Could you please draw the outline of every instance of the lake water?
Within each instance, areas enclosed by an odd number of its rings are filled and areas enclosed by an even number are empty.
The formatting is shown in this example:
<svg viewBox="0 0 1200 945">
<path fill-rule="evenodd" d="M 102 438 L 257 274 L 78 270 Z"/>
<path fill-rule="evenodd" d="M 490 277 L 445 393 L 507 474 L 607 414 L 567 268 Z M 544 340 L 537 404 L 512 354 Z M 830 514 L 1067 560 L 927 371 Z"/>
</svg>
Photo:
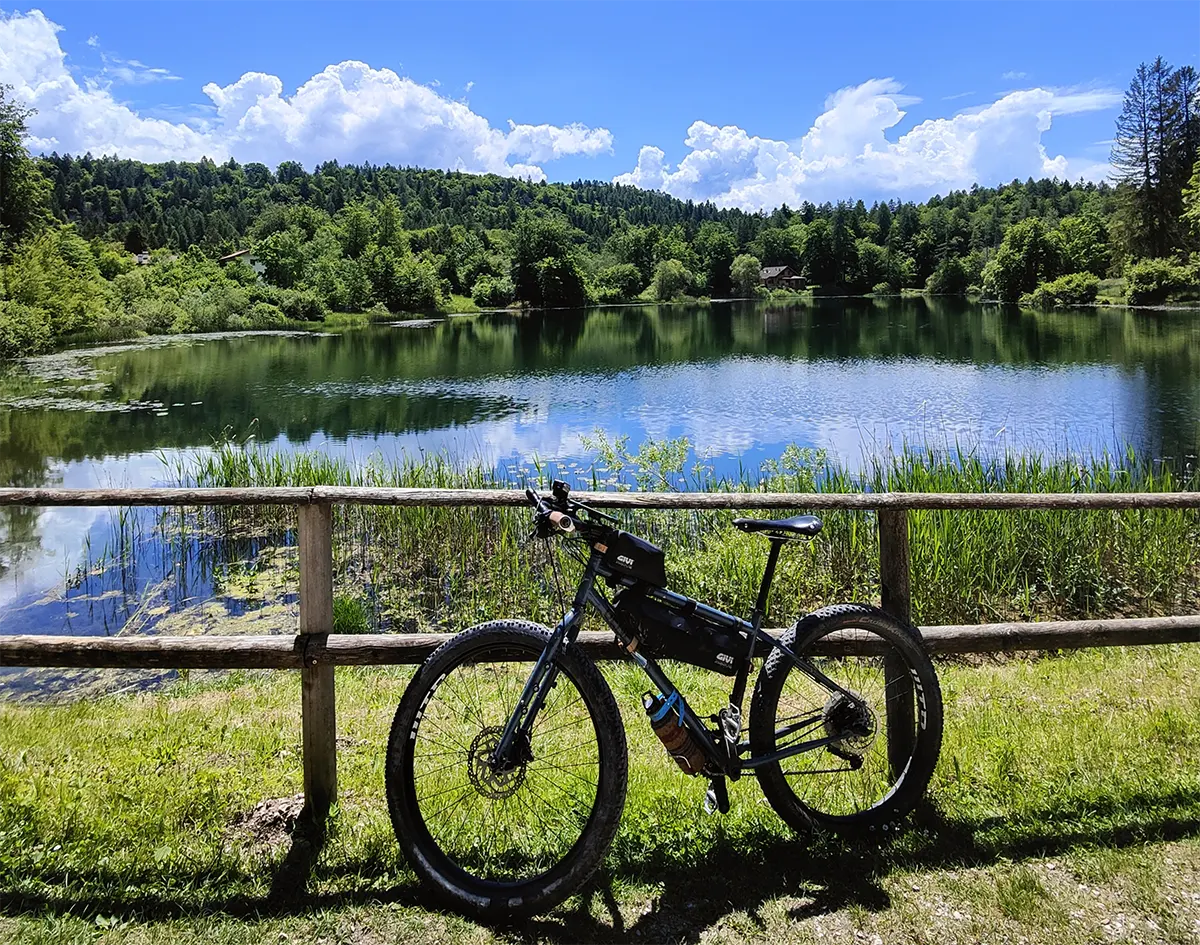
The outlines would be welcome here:
<svg viewBox="0 0 1200 945">
<path fill-rule="evenodd" d="M 828 300 L 810 305 L 629 306 L 582 311 L 452 318 L 418 327 L 383 326 L 336 335 L 290 334 L 179 338 L 56 354 L 0 369 L 0 485 L 141 485 L 164 481 L 168 462 L 204 450 L 226 432 L 283 448 L 316 448 L 356 458 L 440 452 L 505 468 L 535 459 L 588 464 L 580 438 L 598 429 L 631 439 L 686 436 L 720 474 L 776 455 L 789 443 L 825 448 L 851 466 L 868 454 L 904 444 L 1085 453 L 1129 445 L 1172 461 L 1195 455 L 1200 441 L 1200 314 L 1110 310 L 1038 315 L 955 301 L 907 300 Z M 0 632 L 116 632 L 136 609 L 128 595 L 174 573 L 179 594 L 191 599 L 204 590 L 204 575 L 179 572 L 179 562 L 141 562 L 114 587 L 90 595 L 86 610 L 72 604 L 68 576 L 87 542 L 98 548 L 122 523 L 107 510 L 0 511 Z"/>
</svg>

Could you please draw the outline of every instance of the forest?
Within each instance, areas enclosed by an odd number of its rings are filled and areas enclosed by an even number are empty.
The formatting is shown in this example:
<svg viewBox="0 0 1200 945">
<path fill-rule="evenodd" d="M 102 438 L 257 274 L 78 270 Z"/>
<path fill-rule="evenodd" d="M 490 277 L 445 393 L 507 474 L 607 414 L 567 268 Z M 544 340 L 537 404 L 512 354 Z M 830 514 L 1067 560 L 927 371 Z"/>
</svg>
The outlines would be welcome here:
<svg viewBox="0 0 1200 945">
<path fill-rule="evenodd" d="M 987 301 L 1039 308 L 1110 301 L 1145 305 L 1193 297 L 1200 287 L 1200 86 L 1193 67 L 1173 68 L 1160 58 L 1137 68 L 1115 128 L 1112 182 L 1021 181 L 948 193 L 921 203 L 844 201 L 750 213 L 603 182 L 554 183 L 394 166 L 322 164 L 310 171 L 291 161 L 272 169 L 258 163 L 170 162 L 153 165 L 112 156 L 30 155 L 23 144 L 30 112 L 0 86 L 0 359 L 36 353 L 76 339 L 116 339 L 147 334 L 288 327 L 348 315 L 371 318 L 500 307 L 556 308 L 620 302 L 763 296 L 761 267 L 789 266 L 805 293 L 977 295 Z M 249 249 L 258 268 L 237 260 L 219 259 Z"/>
</svg>

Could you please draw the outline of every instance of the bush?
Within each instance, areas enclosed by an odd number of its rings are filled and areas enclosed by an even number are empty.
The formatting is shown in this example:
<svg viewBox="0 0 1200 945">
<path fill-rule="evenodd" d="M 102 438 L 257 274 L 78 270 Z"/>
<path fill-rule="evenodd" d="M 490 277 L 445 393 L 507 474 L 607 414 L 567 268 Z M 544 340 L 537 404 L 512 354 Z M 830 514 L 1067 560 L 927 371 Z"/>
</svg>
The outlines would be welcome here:
<svg viewBox="0 0 1200 945">
<path fill-rule="evenodd" d="M 49 347 L 52 340 L 50 318 L 45 310 L 13 301 L 0 299 L 0 359 L 20 357 L 37 353 Z"/>
<path fill-rule="evenodd" d="M 90 331 L 96 328 L 105 311 L 107 284 L 101 276 L 89 246 L 75 231 L 72 225 L 46 231 L 19 246 L 4 271 L 4 280 L 9 300 L 44 312 L 49 320 L 52 342 L 72 333 Z"/>
<path fill-rule="evenodd" d="M 104 243 L 100 241 L 93 241 L 92 248 L 98 270 L 105 279 L 111 280 L 123 274 L 130 272 L 136 265 L 134 258 L 118 243 Z"/>
<path fill-rule="evenodd" d="M 96 329 L 89 333 L 91 337 L 105 341 L 112 341 L 143 336 L 146 332 L 146 324 L 137 314 L 120 309 L 108 312 L 101 319 Z"/>
<path fill-rule="evenodd" d="M 277 328 L 286 326 L 288 317 L 283 310 L 276 306 L 266 302 L 257 302 L 250 309 L 246 317 L 249 327 L 257 329 Z"/>
<path fill-rule="evenodd" d="M 871 291 L 873 295 L 882 296 L 893 294 L 893 288 L 886 282 L 879 282 L 874 285 Z"/>
<path fill-rule="evenodd" d="M 965 295 L 968 287 L 969 277 L 968 271 L 962 260 L 956 257 L 947 257 L 940 262 L 926 281 L 926 289 L 930 294 L 960 296 Z"/>
<path fill-rule="evenodd" d="M 146 331 L 153 334 L 162 334 L 172 332 L 177 321 L 185 320 L 183 310 L 171 300 L 162 298 L 139 298 L 133 302 L 130 311 L 143 324 Z"/>
<path fill-rule="evenodd" d="M 1126 272 L 1126 302 L 1136 305 L 1158 303 L 1166 300 L 1172 293 L 1200 288 L 1200 280 L 1196 271 L 1180 265 L 1169 259 L 1156 258 L 1143 260 L 1130 266 Z"/>
<path fill-rule="evenodd" d="M 513 301 L 515 290 L 512 280 L 506 276 L 483 275 L 478 278 L 471 292 L 471 298 L 476 305 L 483 307 L 505 307 Z"/>
<path fill-rule="evenodd" d="M 234 316 L 245 316 L 251 304 L 248 294 L 241 288 L 229 283 L 212 286 L 206 290 L 196 287 L 190 289 L 180 298 L 181 318 L 177 318 L 171 329 L 173 333 L 194 331 L 205 332 L 226 330 Z"/>
<path fill-rule="evenodd" d="M 286 318 L 295 321 L 320 321 L 328 316 L 329 310 L 323 300 L 314 292 L 310 290 L 282 290 L 278 293 L 276 303 L 269 307 L 279 309 Z"/>
<path fill-rule="evenodd" d="M 1041 283 L 1034 292 L 1022 296 L 1020 300 L 1022 305 L 1046 308 L 1058 306 L 1085 305 L 1094 303 L 1097 295 L 1100 279 L 1090 272 L 1079 272 L 1063 276 L 1051 281 Z"/>
<path fill-rule="evenodd" d="M 618 302 L 636 298 L 643 288 L 641 273 L 637 266 L 629 263 L 621 263 L 602 269 L 597 278 L 597 294 L 600 301 Z"/>
</svg>

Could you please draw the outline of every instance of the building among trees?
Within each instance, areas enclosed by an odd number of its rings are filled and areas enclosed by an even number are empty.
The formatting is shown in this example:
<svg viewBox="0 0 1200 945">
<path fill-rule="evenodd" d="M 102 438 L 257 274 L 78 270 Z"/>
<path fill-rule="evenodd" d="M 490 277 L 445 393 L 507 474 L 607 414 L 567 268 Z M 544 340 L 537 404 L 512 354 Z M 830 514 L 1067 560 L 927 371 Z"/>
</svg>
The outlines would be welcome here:
<svg viewBox="0 0 1200 945">
<path fill-rule="evenodd" d="M 770 266 L 760 269 L 760 283 L 767 288 L 784 288 L 798 290 L 805 288 L 805 281 L 803 277 L 797 275 L 789 266 Z"/>
</svg>

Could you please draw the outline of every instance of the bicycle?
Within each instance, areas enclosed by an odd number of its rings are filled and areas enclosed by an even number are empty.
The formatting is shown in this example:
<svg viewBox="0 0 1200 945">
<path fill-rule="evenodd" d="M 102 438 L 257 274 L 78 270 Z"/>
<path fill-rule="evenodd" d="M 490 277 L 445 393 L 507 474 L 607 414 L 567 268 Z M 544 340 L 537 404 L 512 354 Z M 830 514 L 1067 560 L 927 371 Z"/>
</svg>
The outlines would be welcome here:
<svg viewBox="0 0 1200 945">
<path fill-rule="evenodd" d="M 433 652 L 408 685 L 394 717 L 384 767 L 389 810 L 398 841 L 417 874 L 453 909 L 485 918 L 517 918 L 547 910 L 577 891 L 600 865 L 617 831 L 626 796 L 628 765 L 625 729 L 611 690 L 592 659 L 576 643 L 587 607 L 595 609 L 654 687 L 642 697 L 649 723 L 683 772 L 710 780 L 705 808 L 729 811 L 727 781 L 753 771 L 774 811 L 793 829 L 887 834 L 913 810 L 927 788 L 941 748 L 942 704 L 937 677 L 916 630 L 875 607 L 852 603 L 826 607 L 805 616 L 778 638 L 762 629 L 780 550 L 786 542 L 814 537 L 823 523 L 808 514 L 780 520 L 734 519 L 737 528 L 767 536 L 771 544 L 754 609 L 748 621 L 667 589 L 663 550 L 617 527 L 615 518 L 571 500 L 567 484 L 555 481 L 549 498 L 527 489 L 538 538 L 559 536 L 579 542 L 583 570 L 569 609 L 554 630 L 521 620 L 496 620 L 464 631 Z M 706 721 L 696 714 L 656 660 L 675 659 L 735 677 L 728 705 Z M 743 732 L 741 709 L 755 656 L 764 657 L 751 700 L 748 733 Z M 599 582 L 615 591 L 610 602 Z"/>
</svg>

